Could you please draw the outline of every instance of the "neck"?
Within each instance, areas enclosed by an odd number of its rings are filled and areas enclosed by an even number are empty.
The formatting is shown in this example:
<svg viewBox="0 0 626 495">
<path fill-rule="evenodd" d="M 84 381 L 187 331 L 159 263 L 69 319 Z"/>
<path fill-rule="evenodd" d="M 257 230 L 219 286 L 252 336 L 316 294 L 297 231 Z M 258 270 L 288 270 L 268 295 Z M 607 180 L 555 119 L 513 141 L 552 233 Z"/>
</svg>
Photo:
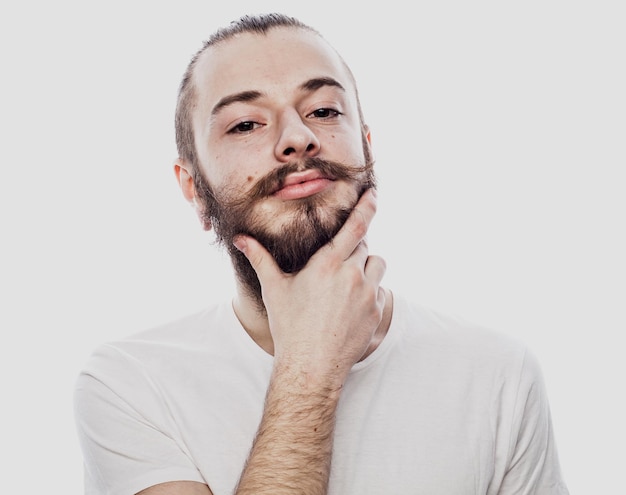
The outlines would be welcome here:
<svg viewBox="0 0 626 495">
<path fill-rule="evenodd" d="M 240 323 L 257 345 L 270 355 L 274 355 L 274 346 L 268 320 L 267 313 L 259 309 L 257 302 L 250 297 L 239 285 L 233 303 L 233 309 Z M 391 322 L 393 311 L 393 297 L 392 293 L 389 289 L 385 289 L 386 300 L 381 321 L 372 337 L 369 345 L 361 360 L 365 359 L 368 356 L 380 345 L 388 331 Z"/>
<path fill-rule="evenodd" d="M 233 309 L 240 323 L 257 345 L 270 355 L 274 355 L 274 347 L 271 335 L 267 313 L 259 307 L 259 303 L 244 290 L 238 282 L 235 298 L 233 300 Z"/>
</svg>

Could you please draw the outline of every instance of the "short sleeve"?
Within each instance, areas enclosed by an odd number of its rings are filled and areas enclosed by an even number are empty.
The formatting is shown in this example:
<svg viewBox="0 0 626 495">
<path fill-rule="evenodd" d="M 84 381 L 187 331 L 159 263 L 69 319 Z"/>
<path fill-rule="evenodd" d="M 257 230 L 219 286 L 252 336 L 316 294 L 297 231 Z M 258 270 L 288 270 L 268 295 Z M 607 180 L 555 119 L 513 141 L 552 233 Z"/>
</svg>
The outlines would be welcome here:
<svg viewBox="0 0 626 495">
<path fill-rule="evenodd" d="M 176 426 L 168 417 L 167 404 L 160 395 L 158 385 L 152 382 L 140 363 L 134 362 L 115 349 L 105 347 L 94 355 L 85 370 L 78 377 L 74 393 L 74 407 L 78 436 L 84 457 L 86 493 L 102 495 L 132 495 L 150 486 L 167 481 L 182 480 L 205 482 L 186 451 L 184 443 L 177 437 Z M 112 359 L 115 365 L 110 367 Z"/>
<path fill-rule="evenodd" d="M 509 445 L 511 446 L 508 461 L 508 466 L 498 494 L 503 495 L 568 495 L 568 491 L 562 479 L 548 401 L 542 372 L 536 359 L 530 352 L 526 351 L 521 370 Z"/>
</svg>

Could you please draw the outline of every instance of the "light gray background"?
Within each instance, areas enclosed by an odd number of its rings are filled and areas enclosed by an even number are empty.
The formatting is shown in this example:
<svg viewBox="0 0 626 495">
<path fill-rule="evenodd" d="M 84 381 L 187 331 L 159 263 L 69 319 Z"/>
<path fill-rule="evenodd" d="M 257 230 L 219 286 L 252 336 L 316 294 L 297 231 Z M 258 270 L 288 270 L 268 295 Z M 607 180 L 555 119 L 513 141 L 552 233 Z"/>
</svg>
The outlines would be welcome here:
<svg viewBox="0 0 626 495">
<path fill-rule="evenodd" d="M 625 368 L 622 335 L 626 329 L 625 198 L 625 16 L 619 1 L 432 2 L 414 3 L 391 0 L 375 3 L 266 1 L 212 2 L 189 1 L 163 2 L 134 1 L 4 3 L 0 13 L 2 177 L 0 184 L 2 242 L 0 263 L 2 347 L 1 356 L 3 487 L 24 482 L 23 492 L 82 493 L 81 459 L 73 423 L 72 392 L 75 375 L 96 345 L 200 309 L 231 285 L 229 263 L 214 249 L 179 192 L 170 166 L 175 156 L 172 119 L 178 82 L 191 55 L 214 28 L 245 12 L 284 10 L 319 28 L 347 59 L 360 83 L 363 106 L 371 127 L 380 183 L 380 211 L 370 234 L 370 250 L 387 258 L 386 285 L 428 304 L 521 338 L 534 350 L 543 365 L 563 467 L 572 494 L 613 493 L 623 489 L 624 403 Z"/>
</svg>

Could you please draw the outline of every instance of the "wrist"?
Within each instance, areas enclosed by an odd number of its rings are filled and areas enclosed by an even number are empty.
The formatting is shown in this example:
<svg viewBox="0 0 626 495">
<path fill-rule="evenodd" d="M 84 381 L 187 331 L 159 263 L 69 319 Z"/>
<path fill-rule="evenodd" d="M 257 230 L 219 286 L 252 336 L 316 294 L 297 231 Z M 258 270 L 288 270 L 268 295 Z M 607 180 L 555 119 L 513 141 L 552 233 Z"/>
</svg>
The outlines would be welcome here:
<svg viewBox="0 0 626 495">
<path fill-rule="evenodd" d="M 274 368 L 272 378 L 272 384 L 285 391 L 289 391 L 295 396 L 308 396 L 312 398 L 318 398 L 330 404 L 339 399 L 349 368 L 345 370 L 342 366 L 317 363 L 306 363 L 283 356 L 275 356 Z"/>
</svg>

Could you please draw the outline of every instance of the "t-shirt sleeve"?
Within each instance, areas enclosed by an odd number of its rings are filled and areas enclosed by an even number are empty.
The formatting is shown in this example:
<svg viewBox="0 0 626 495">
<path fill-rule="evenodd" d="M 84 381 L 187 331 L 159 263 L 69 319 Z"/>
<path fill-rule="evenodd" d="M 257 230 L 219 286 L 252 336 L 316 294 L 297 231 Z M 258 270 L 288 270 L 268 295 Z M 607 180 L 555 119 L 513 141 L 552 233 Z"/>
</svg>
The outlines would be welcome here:
<svg viewBox="0 0 626 495">
<path fill-rule="evenodd" d="M 526 350 L 521 370 L 509 443 L 510 447 L 506 471 L 497 495 L 568 495 L 568 490 L 563 482 L 552 425 L 550 410 L 543 377 L 540 367 L 534 355 Z"/>
<path fill-rule="evenodd" d="M 167 404 L 159 390 L 158 384 L 153 382 L 141 364 L 113 347 L 105 346 L 94 354 L 85 370 L 78 376 L 74 397 L 75 416 L 79 441 L 83 452 L 86 494 L 132 495 L 150 486 L 168 481 L 183 480 L 205 482 L 193 462 L 168 413 Z"/>
</svg>

